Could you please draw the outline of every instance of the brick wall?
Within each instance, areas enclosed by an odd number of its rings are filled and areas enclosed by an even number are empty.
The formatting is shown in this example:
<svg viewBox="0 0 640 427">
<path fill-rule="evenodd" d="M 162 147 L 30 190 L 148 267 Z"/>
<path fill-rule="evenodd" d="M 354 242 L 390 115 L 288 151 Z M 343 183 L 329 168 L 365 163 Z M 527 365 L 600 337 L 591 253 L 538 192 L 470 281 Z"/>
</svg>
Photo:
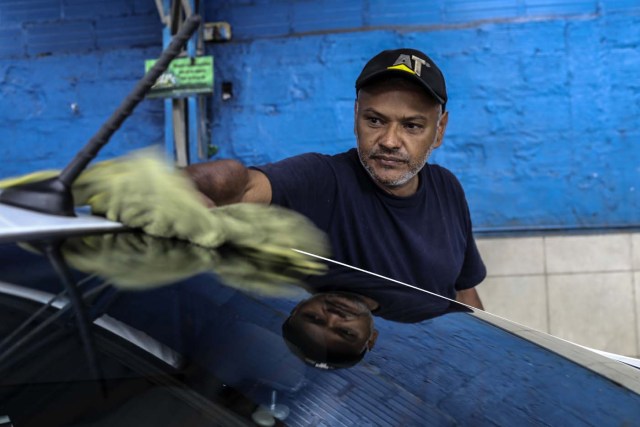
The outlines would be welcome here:
<svg viewBox="0 0 640 427">
<path fill-rule="evenodd" d="M 640 199 L 638 192 L 640 157 L 640 86 L 636 83 L 640 62 L 640 3 L 629 1 L 542 0 L 462 1 L 258 1 L 212 2 L 209 20 L 227 20 L 233 25 L 234 41 L 210 47 L 216 58 L 216 82 L 232 82 L 235 98 L 223 103 L 218 90 L 214 102 L 214 143 L 222 148 L 219 156 L 239 158 L 250 164 L 272 161 L 305 151 L 338 152 L 353 146 L 352 121 L 355 79 L 365 61 L 381 49 L 410 45 L 424 50 L 438 62 L 448 78 L 450 119 L 444 146 L 434 153 L 433 161 L 454 170 L 466 188 L 477 230 L 501 230 L 632 226 L 640 223 Z"/>
<path fill-rule="evenodd" d="M 640 5 L 634 0 L 496 0 L 490 1 L 342 0 L 229 0 L 205 2 L 208 21 L 223 20 L 232 23 L 234 38 L 231 43 L 209 45 L 209 52 L 216 56 L 216 91 L 212 100 L 212 143 L 220 147 L 219 157 L 235 157 L 249 164 L 272 161 L 306 151 L 338 152 L 353 146 L 353 83 L 364 62 L 380 49 L 411 45 L 426 51 L 438 62 L 448 78 L 450 119 L 444 146 L 434 153 L 433 161 L 454 170 L 467 190 L 476 230 L 500 230 L 634 226 L 640 223 L 640 149 L 640 87 L 636 81 L 640 66 Z M 157 56 L 161 43 L 161 24 L 152 0 L 83 1 L 79 0 L 0 0 L 0 159 L 4 160 L 0 176 L 65 165 L 69 155 L 88 140 L 115 108 L 142 73 L 143 60 Z M 145 101 L 115 136 L 102 156 L 111 156 L 163 140 L 162 101 Z M 232 82 L 234 98 L 222 102 L 221 82 Z"/>
<path fill-rule="evenodd" d="M 63 167 L 75 152 L 92 136 L 115 109 L 144 72 L 144 59 L 155 57 L 160 52 L 162 39 L 160 21 L 153 1 L 130 0 L 0 0 L 0 161 L 0 176 L 10 176 L 38 169 Z M 108 157 L 139 147 L 163 142 L 163 109 L 161 101 L 149 101 L 142 104 L 114 137 L 101 156 Z"/>
</svg>

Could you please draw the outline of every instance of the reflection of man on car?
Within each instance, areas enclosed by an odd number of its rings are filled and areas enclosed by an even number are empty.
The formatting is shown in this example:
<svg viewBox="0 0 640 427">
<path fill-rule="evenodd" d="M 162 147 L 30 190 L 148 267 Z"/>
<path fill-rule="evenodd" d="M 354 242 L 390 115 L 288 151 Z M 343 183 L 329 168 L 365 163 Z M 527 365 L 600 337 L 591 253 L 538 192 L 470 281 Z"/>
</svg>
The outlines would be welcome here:
<svg viewBox="0 0 640 427">
<path fill-rule="evenodd" d="M 283 337 L 289 349 L 302 360 L 316 367 L 333 368 L 349 367 L 357 363 L 374 347 L 378 334 L 374 326 L 374 316 L 400 322 L 412 323 L 435 317 L 451 310 L 451 302 L 443 298 L 349 268 L 333 266 L 324 275 L 308 274 L 325 270 L 319 267 L 284 270 L 278 257 L 270 259 L 263 254 L 257 259 L 252 252 L 235 248 L 206 249 L 178 240 L 158 238 L 139 233 L 121 233 L 74 237 L 67 240 L 60 246 L 66 260 L 72 267 L 84 272 L 98 275 L 120 288 L 139 289 L 160 287 L 203 273 L 213 273 L 227 285 L 248 293 L 266 296 L 289 296 L 300 295 L 302 286 L 312 293 L 311 297 L 298 303 L 282 326 Z M 146 322 L 141 312 L 125 314 L 121 309 L 118 316 L 134 325 L 161 326 L 156 322 Z M 183 340 L 176 340 L 165 325 L 154 335 L 163 342 L 174 344 Z M 211 292 L 220 292 L 220 286 L 213 286 L 217 281 L 211 277 Z M 164 311 L 157 305 L 152 311 L 157 314 Z M 140 298 L 146 299 L 155 294 L 146 294 Z M 306 272 L 304 282 L 300 281 Z"/>
<path fill-rule="evenodd" d="M 378 331 L 374 329 L 373 317 L 371 312 L 377 308 L 378 304 L 370 298 L 347 292 L 341 293 L 334 292 L 317 294 L 299 303 L 293 310 L 290 316 L 282 326 L 284 340 L 292 351 L 308 363 L 318 367 L 328 368 L 347 367 L 355 364 L 360 361 L 366 352 L 372 349 L 378 336 Z"/>
<path fill-rule="evenodd" d="M 415 323 L 436 317 L 449 312 L 470 310 L 462 305 L 433 294 L 422 292 L 400 284 L 345 267 L 333 266 L 327 274 L 308 278 L 305 283 L 314 293 L 311 297 L 298 303 L 282 326 L 283 338 L 293 353 L 312 366 L 328 369 L 349 367 L 358 363 L 368 351 L 373 348 L 378 337 L 378 332 L 375 328 L 374 317 L 380 317 L 393 321 L 405 323 Z"/>
<path fill-rule="evenodd" d="M 438 316 L 453 309 L 451 301 L 425 292 L 420 292 L 397 283 L 346 267 L 333 266 L 324 275 L 307 274 L 324 270 L 320 267 L 283 270 L 279 258 L 254 257 L 252 253 L 233 248 L 207 249 L 177 240 L 158 238 L 139 233 L 121 233 L 75 237 L 67 239 L 60 247 L 66 261 L 73 267 L 86 273 L 97 274 L 118 287 L 139 289 L 159 287 L 203 273 L 214 273 L 228 285 L 248 293 L 273 296 L 299 295 L 302 286 L 312 293 L 311 297 L 298 303 L 282 326 L 284 341 L 293 353 L 308 364 L 323 368 L 342 368 L 355 365 L 374 347 L 378 334 L 374 326 L 374 316 L 400 322 L 412 323 Z M 155 322 L 145 322 L 141 312 L 125 314 L 121 309 L 118 316 L 134 325 L 160 325 Z M 165 343 L 184 342 L 175 338 L 164 326 L 155 336 Z M 212 286 L 215 280 L 211 277 L 211 292 L 219 292 L 221 288 Z M 157 306 L 151 311 L 158 313 L 164 311 Z M 303 282 L 299 281 L 304 273 L 308 275 Z M 151 293 L 140 298 L 149 298 Z"/>
</svg>

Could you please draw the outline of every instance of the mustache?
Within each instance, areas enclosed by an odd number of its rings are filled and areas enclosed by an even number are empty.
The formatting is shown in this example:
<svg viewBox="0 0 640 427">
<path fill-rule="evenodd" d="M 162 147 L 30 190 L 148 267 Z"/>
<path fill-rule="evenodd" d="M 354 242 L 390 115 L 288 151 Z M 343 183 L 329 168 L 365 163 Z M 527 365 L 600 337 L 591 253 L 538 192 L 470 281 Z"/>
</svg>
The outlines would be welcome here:
<svg viewBox="0 0 640 427">
<path fill-rule="evenodd" d="M 399 153 L 386 149 L 376 149 L 368 154 L 368 158 L 372 159 L 379 158 L 386 158 L 391 159 L 395 161 L 399 161 L 408 163 L 410 160 L 407 155 L 402 155 Z"/>
</svg>

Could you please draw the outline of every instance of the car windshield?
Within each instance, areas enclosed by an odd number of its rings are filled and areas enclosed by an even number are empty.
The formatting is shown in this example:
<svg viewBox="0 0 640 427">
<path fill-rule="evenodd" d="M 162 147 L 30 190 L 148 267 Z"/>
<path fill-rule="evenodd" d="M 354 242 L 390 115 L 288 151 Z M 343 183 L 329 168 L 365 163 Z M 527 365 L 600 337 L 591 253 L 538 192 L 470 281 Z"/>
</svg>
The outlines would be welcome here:
<svg viewBox="0 0 640 427">
<path fill-rule="evenodd" d="M 10 425 L 278 425 L 308 426 L 375 425 L 582 425 L 631 425 L 640 418 L 640 376 L 635 369 L 448 299 L 420 291 L 388 279 L 329 262 L 323 271 L 292 269 L 278 257 L 230 247 L 211 250 L 175 240 L 156 238 L 136 232 L 123 231 L 24 241 L 6 241 L 0 244 L 0 418 Z"/>
</svg>

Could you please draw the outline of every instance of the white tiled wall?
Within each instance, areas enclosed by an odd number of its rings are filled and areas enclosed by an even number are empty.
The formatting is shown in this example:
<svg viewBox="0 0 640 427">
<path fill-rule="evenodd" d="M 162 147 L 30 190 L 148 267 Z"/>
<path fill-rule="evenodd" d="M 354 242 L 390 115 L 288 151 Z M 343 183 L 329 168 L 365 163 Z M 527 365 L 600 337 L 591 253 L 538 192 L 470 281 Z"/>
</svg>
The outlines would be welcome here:
<svg viewBox="0 0 640 427">
<path fill-rule="evenodd" d="M 636 233 L 631 235 L 632 249 L 632 267 L 634 271 L 640 271 L 640 233 Z"/>
<path fill-rule="evenodd" d="M 486 310 L 516 322 L 589 347 L 635 357 L 640 356 L 640 233 L 610 233 L 581 235 L 496 238 L 477 238 L 478 246 L 487 266 L 488 278 L 477 288 Z"/>
</svg>

